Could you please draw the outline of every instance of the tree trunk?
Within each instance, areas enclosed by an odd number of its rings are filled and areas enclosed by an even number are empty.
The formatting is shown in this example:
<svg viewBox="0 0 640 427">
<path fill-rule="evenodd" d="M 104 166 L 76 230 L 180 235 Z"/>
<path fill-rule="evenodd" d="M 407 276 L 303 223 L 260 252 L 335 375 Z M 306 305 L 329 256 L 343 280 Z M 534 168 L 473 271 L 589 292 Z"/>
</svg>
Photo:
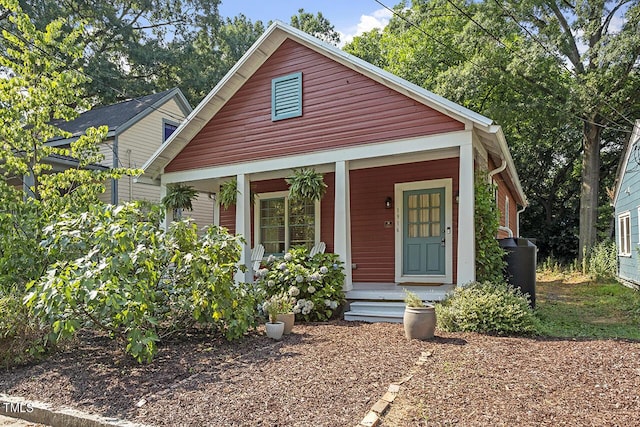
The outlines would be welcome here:
<svg viewBox="0 0 640 427">
<path fill-rule="evenodd" d="M 598 201 L 600 169 L 600 153 L 601 127 L 593 123 L 597 123 L 596 117 L 590 117 L 589 122 L 585 122 L 583 139 L 584 145 L 584 150 L 582 162 L 581 192 L 580 203 L 579 234 L 579 247 L 578 260 L 582 261 L 584 254 L 595 244 L 597 235 Z"/>
</svg>

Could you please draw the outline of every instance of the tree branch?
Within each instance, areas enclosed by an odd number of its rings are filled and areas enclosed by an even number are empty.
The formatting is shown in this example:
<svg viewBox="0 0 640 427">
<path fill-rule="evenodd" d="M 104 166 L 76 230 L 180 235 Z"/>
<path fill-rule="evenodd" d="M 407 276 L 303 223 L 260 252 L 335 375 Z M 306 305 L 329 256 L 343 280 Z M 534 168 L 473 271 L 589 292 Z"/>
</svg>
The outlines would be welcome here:
<svg viewBox="0 0 640 427">
<path fill-rule="evenodd" d="M 575 38 L 572 33 L 571 28 L 558 6 L 555 2 L 550 2 L 549 6 L 558 20 L 568 43 L 568 51 L 564 52 L 567 56 L 579 74 L 584 74 L 584 67 L 580 59 L 580 54 L 578 50 Z"/>
</svg>

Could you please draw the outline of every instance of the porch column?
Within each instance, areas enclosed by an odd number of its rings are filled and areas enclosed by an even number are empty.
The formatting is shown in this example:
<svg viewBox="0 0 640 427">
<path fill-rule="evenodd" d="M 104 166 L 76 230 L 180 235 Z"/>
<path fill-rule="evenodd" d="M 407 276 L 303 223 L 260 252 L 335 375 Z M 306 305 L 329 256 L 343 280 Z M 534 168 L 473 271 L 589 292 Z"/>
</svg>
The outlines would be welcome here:
<svg viewBox="0 0 640 427">
<path fill-rule="evenodd" d="M 220 226 L 220 186 L 219 184 L 215 184 L 213 190 L 214 188 L 213 207 L 213 225 L 218 226 Z"/>
<path fill-rule="evenodd" d="M 164 207 L 165 213 L 165 215 L 163 220 L 161 224 L 161 228 L 166 232 L 174 218 L 173 217 L 173 209 Z M 161 184 L 160 189 L 160 200 L 162 200 L 167 194 L 168 189 L 166 184 Z"/>
<path fill-rule="evenodd" d="M 475 204 L 473 144 L 470 137 L 469 142 L 460 146 L 459 163 L 459 180 L 458 233 L 457 284 L 463 286 L 475 280 L 475 235 L 474 214 Z"/>
<path fill-rule="evenodd" d="M 340 161 L 335 163 L 335 197 L 334 220 L 334 253 L 338 254 L 340 259 L 344 264 L 345 281 L 343 287 L 346 292 L 353 289 L 352 280 L 351 241 L 350 205 L 349 165 L 347 161 Z"/>
<path fill-rule="evenodd" d="M 242 235 L 245 238 L 246 242 L 243 246 L 240 258 L 239 264 L 247 267 L 247 272 L 238 271 L 235 278 L 237 282 L 253 282 L 253 273 L 251 269 L 251 230 L 250 205 L 251 201 L 250 194 L 250 182 L 249 175 L 245 174 L 238 174 L 236 178 L 238 191 L 236 203 L 236 234 Z"/>
</svg>

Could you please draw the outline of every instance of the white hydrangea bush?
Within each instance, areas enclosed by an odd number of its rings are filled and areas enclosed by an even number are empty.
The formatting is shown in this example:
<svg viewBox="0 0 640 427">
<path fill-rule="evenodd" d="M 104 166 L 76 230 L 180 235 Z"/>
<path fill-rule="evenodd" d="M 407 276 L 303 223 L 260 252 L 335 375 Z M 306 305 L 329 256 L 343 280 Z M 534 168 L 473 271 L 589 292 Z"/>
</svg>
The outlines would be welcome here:
<svg viewBox="0 0 640 427">
<path fill-rule="evenodd" d="M 271 255 L 264 261 L 262 267 L 257 273 L 257 283 L 267 299 L 273 295 L 285 293 L 296 300 L 293 309 L 298 320 L 315 321 L 324 321 L 330 319 L 344 302 L 345 298 L 343 289 L 344 277 L 344 268 L 337 255 L 330 253 L 320 254 L 310 257 L 307 248 L 293 248 L 281 257 Z"/>
</svg>

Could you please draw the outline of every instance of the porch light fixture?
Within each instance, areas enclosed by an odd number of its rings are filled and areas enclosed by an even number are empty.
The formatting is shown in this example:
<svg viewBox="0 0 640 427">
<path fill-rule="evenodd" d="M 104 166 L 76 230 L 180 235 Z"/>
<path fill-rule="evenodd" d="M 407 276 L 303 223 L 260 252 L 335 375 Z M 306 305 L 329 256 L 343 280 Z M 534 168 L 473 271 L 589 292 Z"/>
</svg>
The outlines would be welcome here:
<svg viewBox="0 0 640 427">
<path fill-rule="evenodd" d="M 392 207 L 392 202 L 393 202 L 391 197 L 389 195 L 385 200 L 385 208 L 387 209 L 391 209 Z"/>
</svg>

